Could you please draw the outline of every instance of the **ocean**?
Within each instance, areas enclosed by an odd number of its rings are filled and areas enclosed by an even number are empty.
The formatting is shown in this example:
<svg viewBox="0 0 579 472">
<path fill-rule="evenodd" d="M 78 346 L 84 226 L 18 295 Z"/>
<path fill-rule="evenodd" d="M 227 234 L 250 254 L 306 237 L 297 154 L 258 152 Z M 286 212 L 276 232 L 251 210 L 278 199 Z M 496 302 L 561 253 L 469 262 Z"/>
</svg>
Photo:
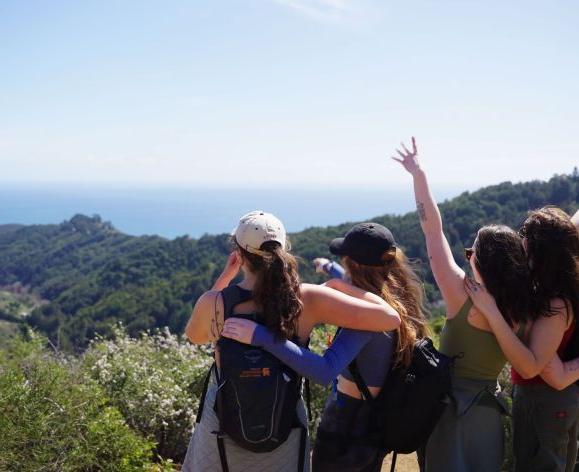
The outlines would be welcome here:
<svg viewBox="0 0 579 472">
<path fill-rule="evenodd" d="M 84 187 L 67 184 L 34 185 L 26 184 L 4 184 L 0 186 L 0 223 L 41 224 L 59 223 L 79 213 L 90 215 L 97 214 L 124 233 L 135 235 L 155 234 L 168 238 L 186 235 L 193 237 L 230 232 L 241 215 L 252 210 L 259 209 L 273 213 L 283 221 L 289 232 L 299 231 L 308 227 L 333 225 L 351 221 L 369 220 L 373 217 L 386 214 L 402 214 L 415 209 L 411 183 L 407 187 L 326 189 L 322 188 L 226 188 L 204 187 L 184 188 L 93 185 Z M 434 187 L 434 191 L 438 201 L 456 196 L 466 189 L 453 187 Z"/>
</svg>

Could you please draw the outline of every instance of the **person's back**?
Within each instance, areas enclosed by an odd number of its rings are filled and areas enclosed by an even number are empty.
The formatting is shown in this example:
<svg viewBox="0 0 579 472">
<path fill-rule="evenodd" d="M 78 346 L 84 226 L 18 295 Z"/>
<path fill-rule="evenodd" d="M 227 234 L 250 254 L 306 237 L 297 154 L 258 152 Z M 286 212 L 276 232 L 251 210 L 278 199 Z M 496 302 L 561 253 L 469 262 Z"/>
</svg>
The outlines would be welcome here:
<svg viewBox="0 0 579 472">
<path fill-rule="evenodd" d="M 454 375 L 459 378 L 495 381 L 506 363 L 505 357 L 493 333 L 476 328 L 468 322 L 468 317 L 473 305 L 469 297 L 455 316 L 446 320 L 440 336 L 440 351 L 449 356 L 455 358 Z"/>
<path fill-rule="evenodd" d="M 576 435 L 579 422 L 578 388 L 573 384 L 550 386 L 551 379 L 549 374 L 542 376 L 543 364 L 535 369 L 536 359 L 546 358 L 550 362 L 555 356 L 565 360 L 579 356 L 579 337 L 576 328 L 576 316 L 579 310 L 579 237 L 571 219 L 566 213 L 556 207 L 546 207 L 530 212 L 520 232 L 524 238 L 535 291 L 535 301 L 541 308 L 542 316 L 529 326 L 521 326 L 519 337 L 512 347 L 524 352 L 531 352 L 533 356 L 513 358 L 512 380 L 514 385 L 513 408 L 513 430 L 515 465 L 516 471 L 550 470 L 563 472 L 574 470 L 577 453 Z M 520 346 L 520 339 L 525 340 L 528 345 Z"/>
<path fill-rule="evenodd" d="M 281 339 L 295 339 L 299 342 L 306 341 L 313 326 L 322 322 L 379 330 L 397 326 L 400 321 L 395 311 L 378 297 L 359 291 L 357 299 L 328 288 L 300 284 L 295 260 L 286 249 L 286 235 L 281 222 L 271 215 L 261 212 L 252 212 L 241 219 L 234 236 L 236 250 L 230 257 L 228 264 L 212 290 L 203 294 L 196 304 L 186 330 L 189 339 L 196 343 L 214 342 L 219 340 L 227 316 L 234 315 L 247 315 L 253 313 Z M 218 380 L 221 371 L 229 370 L 235 360 L 227 360 L 227 369 L 221 363 L 219 342 L 217 342 L 215 353 L 216 362 L 209 377 L 202 410 L 196 425 L 183 466 L 183 471 L 246 470 L 275 470 L 284 471 L 309 470 L 308 443 L 304 443 L 302 433 L 307 426 L 304 406 L 298 391 L 297 400 L 294 407 L 298 424 L 278 447 L 268 452 L 253 452 L 233 441 L 229 435 L 223 433 L 224 419 L 217 414 L 220 409 L 216 404 L 220 398 L 226 398 L 228 394 L 221 395 L 221 384 Z M 236 288 L 226 289 L 241 267 L 245 276 Z M 229 302 L 228 297 L 232 292 L 246 294 L 234 304 Z"/>
<path fill-rule="evenodd" d="M 419 280 L 410 267 L 402 251 L 396 247 L 391 233 L 378 223 L 363 223 L 352 228 L 345 237 L 333 241 L 329 249 L 335 254 L 341 256 L 346 269 L 346 274 L 352 285 L 380 297 L 394 307 L 401 317 L 401 324 L 396 332 L 375 333 L 352 329 L 341 329 L 322 357 L 287 341 L 279 343 L 270 331 L 246 320 L 229 319 L 224 330 L 224 336 L 263 347 L 278 357 L 302 375 L 322 384 L 326 384 L 336 379 L 335 392 L 328 397 L 317 434 L 317 438 L 312 459 L 315 471 L 356 471 L 380 469 L 385 452 L 376 441 L 368 440 L 373 413 L 370 403 L 362 399 L 362 395 L 348 366 L 355 359 L 364 382 L 373 396 L 378 396 L 393 363 L 407 364 L 410 360 L 415 341 L 425 335 L 426 320 L 422 310 L 422 288 Z M 327 282 L 326 286 L 341 290 L 351 287 L 350 283 L 336 278 Z"/>
</svg>

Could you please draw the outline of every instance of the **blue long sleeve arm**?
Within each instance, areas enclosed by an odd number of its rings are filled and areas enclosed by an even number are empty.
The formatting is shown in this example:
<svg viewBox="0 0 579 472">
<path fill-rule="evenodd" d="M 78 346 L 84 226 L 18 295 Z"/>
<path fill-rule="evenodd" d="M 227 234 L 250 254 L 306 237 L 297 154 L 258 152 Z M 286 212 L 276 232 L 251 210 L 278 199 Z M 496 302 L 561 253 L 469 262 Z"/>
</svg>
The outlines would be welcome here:
<svg viewBox="0 0 579 472">
<path fill-rule="evenodd" d="M 323 357 L 288 340 L 284 341 L 276 341 L 272 332 L 263 326 L 256 326 L 251 344 L 262 347 L 301 375 L 310 379 L 317 383 L 324 385 L 328 384 L 342 372 L 372 338 L 372 332 L 342 329 L 332 344 L 325 352 Z"/>
<path fill-rule="evenodd" d="M 324 270 L 330 277 L 331 278 L 344 279 L 345 277 L 345 270 L 339 263 L 335 262 L 329 262 L 324 266 Z"/>
</svg>

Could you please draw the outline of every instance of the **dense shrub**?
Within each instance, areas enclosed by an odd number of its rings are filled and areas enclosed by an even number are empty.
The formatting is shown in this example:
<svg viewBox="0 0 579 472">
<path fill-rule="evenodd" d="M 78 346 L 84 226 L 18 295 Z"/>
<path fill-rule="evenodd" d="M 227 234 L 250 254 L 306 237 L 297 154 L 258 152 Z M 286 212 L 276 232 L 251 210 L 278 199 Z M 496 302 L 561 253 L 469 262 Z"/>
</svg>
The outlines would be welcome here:
<svg viewBox="0 0 579 472">
<path fill-rule="evenodd" d="M 90 381 L 83 375 L 75 360 L 58 356 L 45 349 L 40 338 L 34 337 L 30 340 L 14 339 L 0 354 L 0 455 L 0 471 L 115 471 L 161 470 L 162 466 L 156 466 L 151 462 L 153 443 L 132 431 L 127 425 L 118 409 L 109 405 L 105 394 L 96 382 Z"/>
<path fill-rule="evenodd" d="M 32 334 L 30 339 L 15 338 L 0 351 L 0 447 L 0 470 L 37 471 L 172 471 L 170 458 L 176 463 L 181 462 L 187 447 L 198 406 L 204 378 L 212 361 L 209 346 L 193 346 L 185 340 L 166 331 L 133 338 L 117 327 L 113 340 L 96 339 L 81 358 L 68 357 L 51 351 L 44 343 L 44 339 Z M 314 439 L 325 401 L 332 389 L 312 383 L 310 431 Z M 335 329 L 328 327 L 314 330 L 309 348 L 322 354 Z M 504 419 L 507 440 L 505 470 L 509 470 L 512 464 L 510 420 Z M 509 368 L 504 368 L 499 380 L 504 391 L 510 393 Z M 435 341 L 438 329 L 433 329 Z"/>
</svg>

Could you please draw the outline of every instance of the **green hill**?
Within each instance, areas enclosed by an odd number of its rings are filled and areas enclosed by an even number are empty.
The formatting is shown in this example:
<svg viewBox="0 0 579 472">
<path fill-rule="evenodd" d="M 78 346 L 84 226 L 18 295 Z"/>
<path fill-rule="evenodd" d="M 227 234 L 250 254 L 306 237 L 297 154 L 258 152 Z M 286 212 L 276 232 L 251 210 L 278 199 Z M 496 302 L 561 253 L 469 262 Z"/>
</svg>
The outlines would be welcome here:
<svg viewBox="0 0 579 472">
<path fill-rule="evenodd" d="M 130 334 L 153 328 L 168 326 L 175 333 L 183 329 L 195 299 L 211 285 L 221 268 L 229 251 L 228 235 L 204 236 L 198 239 L 183 237 L 172 240 L 154 236 L 137 237 L 125 235 L 97 216 L 76 215 L 70 220 L 57 225 L 11 226 L 5 231 L 0 230 L 0 286 L 23 285 L 44 302 L 25 318 L 27 323 L 48 335 L 55 344 L 66 350 L 83 349 L 96 333 L 107 335 L 118 322 L 122 322 Z M 508 182 L 465 193 L 440 205 L 446 231 L 457 260 L 461 260 L 462 248 L 471 244 L 477 229 L 486 223 L 502 223 L 515 227 L 519 226 L 528 210 L 548 204 L 557 205 L 570 212 L 579 206 L 579 175 L 576 169 L 573 174 L 555 176 L 546 182 L 538 181 L 516 184 Z M 345 223 L 338 226 L 311 228 L 290 235 L 294 252 L 304 260 L 301 269 L 303 280 L 319 281 L 308 261 L 319 256 L 328 256 L 327 244 L 330 239 L 342 235 L 353 223 Z M 390 228 L 409 256 L 426 262 L 425 245 L 416 214 L 412 212 L 401 216 L 381 216 L 373 219 Z M 429 268 L 423 263 L 422 268 L 430 301 L 436 301 L 437 295 Z"/>
</svg>

